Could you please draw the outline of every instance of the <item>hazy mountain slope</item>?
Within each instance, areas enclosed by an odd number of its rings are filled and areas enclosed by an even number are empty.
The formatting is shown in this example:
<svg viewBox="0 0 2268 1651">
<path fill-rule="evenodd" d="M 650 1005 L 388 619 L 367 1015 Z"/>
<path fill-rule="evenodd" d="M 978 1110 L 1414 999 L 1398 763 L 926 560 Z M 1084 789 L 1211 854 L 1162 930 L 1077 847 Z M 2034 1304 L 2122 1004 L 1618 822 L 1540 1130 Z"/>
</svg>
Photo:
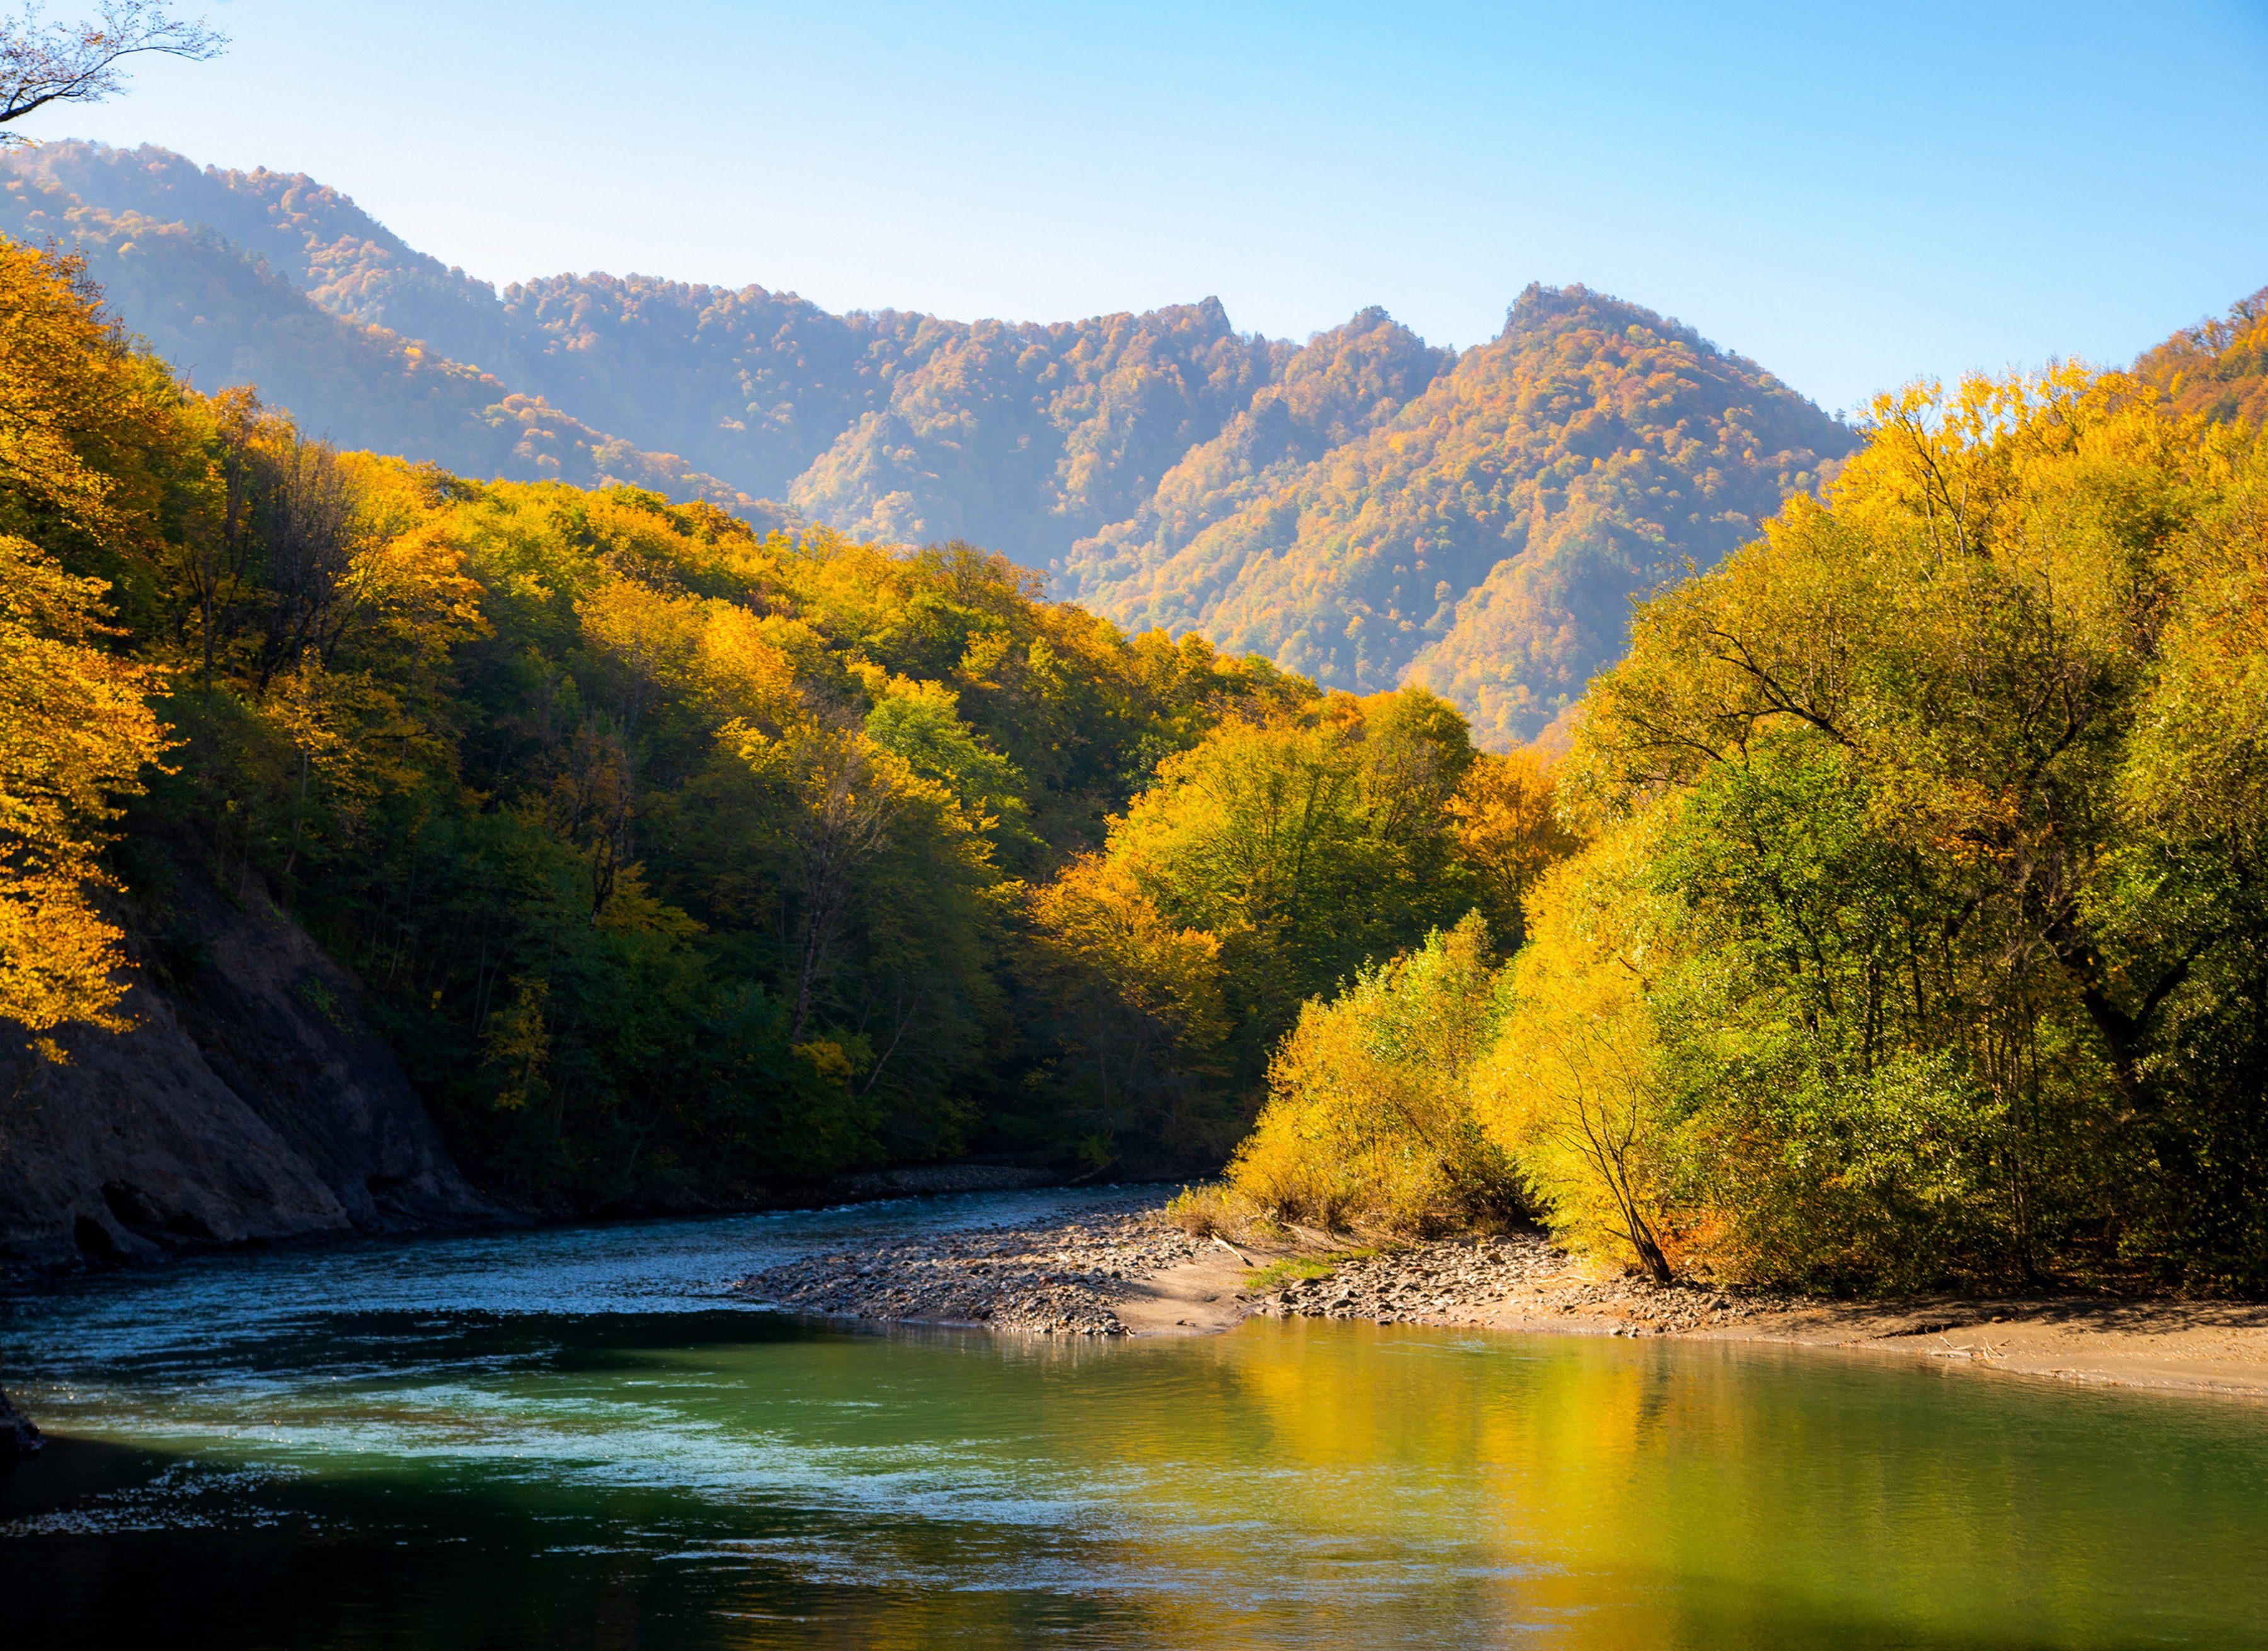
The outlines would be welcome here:
<svg viewBox="0 0 2268 1651">
<path fill-rule="evenodd" d="M 1292 347 L 1235 334 L 1217 299 L 1137 315 L 1121 313 L 1054 327 L 983 322 L 954 335 L 893 384 L 887 407 L 861 417 L 796 484 L 788 497 L 799 511 L 855 533 L 909 540 L 968 538 L 1036 567 L 1059 558 L 1074 541 L 1139 509 L 1160 477 L 1193 446 L 1210 439 L 1276 376 Z"/>
<path fill-rule="evenodd" d="M 2268 421 L 2268 287 L 2235 304 L 2227 315 L 2183 330 L 2139 358 L 2133 371 L 2159 389 L 2180 412 L 2202 413 L 2221 421 L 2241 418 L 2256 424 Z"/>
<path fill-rule="evenodd" d="M 325 310 L 348 321 L 384 327 L 454 361 L 473 365 L 597 426 L 624 414 L 680 449 L 700 450 L 694 465 L 722 465 L 755 491 L 780 493 L 865 409 L 882 402 L 923 317 L 835 317 L 793 296 L 608 276 L 561 276 L 497 290 L 409 247 L 343 195 L 299 173 L 206 168 L 163 149 L 120 150 L 67 141 L 8 157 L 10 173 L 114 217 L 124 213 L 216 231 Z"/>
<path fill-rule="evenodd" d="M 342 194 L 300 173 L 205 168 L 172 151 L 147 145 L 129 151 L 79 142 L 60 142 L 11 155 L 11 174 L 60 189 L 109 217 L 135 213 L 158 222 L 208 226 L 333 314 L 427 343 L 453 359 L 496 372 L 504 363 L 505 335 L 500 301 L 491 287 L 413 249 Z"/>
<path fill-rule="evenodd" d="M 1624 644 L 1629 599 L 1693 562 L 1706 565 L 1750 535 L 1790 490 L 1815 485 L 1822 466 L 1851 450 L 1852 432 L 1749 363 L 1639 307 L 1583 290 L 1528 288 L 1495 342 L 1470 351 L 1381 427 L 1322 456 L 1287 483 L 1204 530 L 1172 555 L 1092 593 L 1105 613 L 1199 630 L 1227 649 L 1259 651 L 1327 684 L 1370 692 L 1412 677 L 1438 688 L 1476 715 L 1477 731 L 1497 741 L 1532 737 Z"/>
<path fill-rule="evenodd" d="M 803 513 L 853 533 L 916 542 L 967 537 L 1035 567 L 1060 556 L 1075 538 L 1137 508 L 1162 472 L 1245 405 L 1291 352 L 1289 346 L 1235 335 L 1217 302 L 1057 324 L 958 323 L 897 311 L 834 316 L 792 295 L 603 276 L 562 276 L 505 289 L 511 376 L 572 412 L 630 429 L 746 489 L 788 499 Z"/>
<path fill-rule="evenodd" d="M 956 330 L 950 323 L 896 313 L 836 316 L 792 294 L 596 274 L 555 276 L 506 287 L 499 321 L 508 337 L 505 374 L 564 408 L 633 429 L 749 490 L 777 498 L 864 413 L 887 404 L 895 378 L 924 359 Z"/>
<path fill-rule="evenodd" d="M 565 480 L 586 486 L 624 482 L 684 497 L 701 496 L 771 526 L 787 520 L 784 512 L 696 471 L 674 455 L 648 452 L 587 425 L 474 369 L 433 354 L 384 328 L 357 326 L 332 314 L 212 227 L 154 220 L 129 209 L 114 214 L 77 200 L 53 183 L 18 175 L 0 181 L 0 232 L 34 243 L 54 239 L 77 247 L 114 312 L 203 391 L 250 382 L 270 402 L 293 409 L 310 431 L 343 446 L 400 453 L 475 475 Z"/>
<path fill-rule="evenodd" d="M 1372 307 L 1337 328 L 1317 335 L 1289 357 L 1278 381 L 1264 387 L 1211 440 L 1188 450 L 1133 515 L 1075 544 L 1059 570 L 1066 587 L 1082 598 L 1113 608 L 1124 622 L 1138 626 L 1186 616 L 1167 607 L 1152 608 L 1147 574 L 1168 561 L 1205 527 L 1276 490 L 1326 453 L 1373 430 L 1395 414 L 1454 361 L 1454 351 L 1431 347 L 1379 309 Z"/>
<path fill-rule="evenodd" d="M 563 275 L 508 286 L 501 294 L 410 249 L 344 196 L 299 174 L 203 169 L 168 152 L 64 142 L 6 160 L 9 174 L 114 216 L 126 212 L 210 230 L 262 258 L 279 279 L 342 320 L 386 327 L 453 361 L 470 363 L 595 429 L 621 431 L 637 446 L 664 450 L 748 493 L 788 498 L 837 527 L 911 540 L 971 536 L 1036 567 L 1060 556 L 1076 539 L 1136 510 L 1162 472 L 1245 406 L 1292 353 L 1292 346 L 1235 335 L 1217 302 L 1057 324 L 957 323 L 897 311 L 834 315 L 792 294 L 602 275 Z M 335 423 L 327 405 L 309 416 Z"/>
</svg>

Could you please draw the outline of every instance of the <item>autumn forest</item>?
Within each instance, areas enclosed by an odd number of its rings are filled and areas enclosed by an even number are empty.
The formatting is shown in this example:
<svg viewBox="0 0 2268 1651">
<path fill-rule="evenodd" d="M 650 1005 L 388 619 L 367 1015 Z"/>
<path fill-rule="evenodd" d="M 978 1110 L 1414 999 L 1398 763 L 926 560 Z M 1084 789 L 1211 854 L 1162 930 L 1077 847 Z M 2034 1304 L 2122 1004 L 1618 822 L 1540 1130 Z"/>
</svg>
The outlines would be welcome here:
<svg viewBox="0 0 2268 1651">
<path fill-rule="evenodd" d="M 306 177 L 200 170 L 170 153 L 65 144 L 10 151 L 1 254 L 1 1007 L 33 1075 L 134 1024 L 137 992 L 193 1000 L 210 975 L 212 904 L 281 913 L 350 973 L 365 1013 L 484 1192 L 531 1212 L 714 1207 L 796 1195 L 849 1169 L 976 1159 L 1073 1176 L 1225 1176 L 1178 1206 L 1192 1231 L 1271 1223 L 1416 1235 L 1541 1220 L 1572 1250 L 1649 1273 L 1862 1290 L 2051 1277 L 2250 1290 L 2268 1280 L 2267 915 L 2262 298 L 2175 337 L 2134 365 L 1910 386 L 1845 424 L 1674 321 L 1583 288 L 1528 288 L 1485 345 L 1438 350 L 1374 308 L 1297 345 L 1236 332 L 1217 303 L 1049 327 L 822 311 L 792 295 L 578 276 L 494 291 L 425 257 Z"/>
</svg>

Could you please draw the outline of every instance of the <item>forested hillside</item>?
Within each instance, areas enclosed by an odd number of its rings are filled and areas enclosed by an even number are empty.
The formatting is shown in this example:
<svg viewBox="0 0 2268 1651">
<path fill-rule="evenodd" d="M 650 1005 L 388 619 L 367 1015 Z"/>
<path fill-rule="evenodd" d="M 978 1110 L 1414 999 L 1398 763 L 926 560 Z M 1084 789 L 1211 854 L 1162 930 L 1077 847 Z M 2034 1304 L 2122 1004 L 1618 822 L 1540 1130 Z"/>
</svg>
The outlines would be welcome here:
<svg viewBox="0 0 2268 1651">
<path fill-rule="evenodd" d="M 631 488 L 482 480 L 324 444 L 246 390 L 202 396 L 110 328 L 81 268 L 0 239 L 0 1018 L 49 1059 L 131 1019 L 143 991 L 195 999 L 213 964 L 193 889 L 301 925 L 362 983 L 371 1013 L 479 1181 L 509 1198 L 558 1209 L 739 1197 L 853 1166 L 988 1150 L 1061 1164 L 1197 1168 L 1219 1161 L 1300 1000 L 1476 906 L 1514 922 L 1533 773 L 1474 751 L 1454 710 L 1416 688 L 1357 700 L 1186 637 L 1129 636 L 1082 608 L 1039 600 L 1036 576 L 965 544 L 909 551 L 820 530 L 765 534 L 721 508 Z"/>
<path fill-rule="evenodd" d="M 1067 587 L 1124 623 L 1196 629 L 1232 648 L 1261 652 L 1326 685 L 1361 691 L 1415 679 L 1467 708 L 1484 737 L 1508 743 L 1535 737 L 1624 645 L 1630 600 L 1696 564 L 1705 567 L 1749 537 L 1790 491 L 1809 490 L 1852 443 L 1850 432 L 1760 370 L 1647 311 L 1582 290 L 1528 289 L 1492 343 L 1469 352 L 1379 426 L 1246 500 L 1174 549 L 1160 538 L 1131 550 L 1102 541 L 1073 552 Z"/>
<path fill-rule="evenodd" d="M 1269 498 L 1316 461 L 1388 422 L 1454 361 L 1454 351 L 1432 349 L 1381 310 L 1372 308 L 1341 328 L 1317 335 L 1286 361 L 1280 378 L 1265 388 L 1214 438 L 1192 448 L 1165 475 L 1135 515 L 1075 544 L 1064 562 L 1065 580 L 1074 589 L 1131 617 L 1142 604 L 1124 593 L 1147 571 L 1166 567 L 1207 529 L 1254 502 Z M 1197 604 L 1193 592 L 1188 600 L 1154 604 L 1160 611 L 1139 613 L 1141 619 L 1187 628 Z"/>
<path fill-rule="evenodd" d="M 192 208 L 224 221 L 173 219 L 137 206 L 84 204 L 40 172 L 21 172 L 0 184 L 0 230 L 35 245 L 54 240 L 76 247 L 94 280 L 148 342 L 191 381 L 212 389 L 255 383 L 276 404 L 307 409 L 310 424 L 335 439 L 492 475 L 555 478 L 593 486 L 622 481 L 707 498 L 759 520 L 784 521 L 786 516 L 668 454 L 643 451 L 399 334 L 335 313 L 316 300 L 383 284 L 387 249 L 373 243 L 326 242 L 287 264 L 232 236 L 256 232 L 234 194 L 182 163 L 151 166 L 151 209 Z M 32 151 L 65 175 L 87 151 L 74 144 Z M 277 216 L 296 229 L 306 222 L 297 193 L 281 191 Z M 337 268 L 339 282 L 306 290 L 291 277 Z M 307 185 L 322 204 L 361 218 L 351 208 Z M 96 181 L 115 181 L 113 170 L 96 167 Z"/>
<path fill-rule="evenodd" d="M 767 527 L 807 519 L 856 537 L 915 544 L 967 540 L 1050 576 L 1054 588 L 1128 625 L 1195 632 L 1351 689 L 1424 680 L 1474 715 L 1491 746 L 1534 736 L 1621 645 L 1629 598 L 1691 560 L 1707 565 L 1850 446 L 1848 432 L 1754 366 L 1646 311 L 1576 289 L 1524 296 L 1500 337 L 1458 359 L 1372 309 L 1300 346 L 1237 332 L 1217 301 L 1055 324 L 951 321 L 900 311 L 834 315 L 792 294 L 606 275 L 561 275 L 494 290 L 409 247 L 343 196 L 301 175 L 202 169 L 170 152 L 61 143 L 6 158 L 0 229 L 35 243 L 55 237 L 81 245 L 125 320 L 205 392 L 250 380 L 315 432 L 480 476 L 637 484 L 708 498 Z"/>
<path fill-rule="evenodd" d="M 1062 324 L 957 323 L 896 311 L 835 316 L 792 294 L 600 275 L 553 276 L 495 291 L 409 249 L 344 197 L 300 175 L 201 169 L 170 152 L 59 143 L 11 159 L 11 216 L 0 227 L 29 240 L 63 233 L 74 204 L 94 222 L 144 220 L 209 229 L 328 313 L 413 340 L 429 353 L 477 368 L 586 424 L 681 458 L 749 494 L 780 499 L 844 532 L 919 543 L 965 536 L 1039 568 L 1077 537 L 1131 513 L 1165 469 L 1270 383 L 1292 347 L 1235 334 L 1217 302 Z M 477 471 L 482 459 L 430 451 L 426 429 L 347 433 L 338 418 L 364 394 L 319 384 L 296 402 L 272 372 L 261 380 L 311 425 L 387 451 L 411 452 Z M 178 344 L 149 324 L 167 307 L 200 309 L 203 285 L 187 279 L 173 286 L 121 287 L 121 313 L 173 360 Z M 218 388 L 214 368 L 194 357 L 181 363 L 202 389 Z"/>
<path fill-rule="evenodd" d="M 1575 1249 L 1646 1271 L 1872 1290 L 2076 1279 L 2252 1293 L 2268 1281 L 2268 445 L 2257 415 L 2258 299 L 2144 357 L 2139 375 L 2081 368 L 1910 387 L 1873 404 L 1867 443 L 1817 498 L 1797 495 L 1721 565 L 1642 605 L 1628 656 L 1594 680 L 1555 790 L 1572 852 L 1532 883 L 1525 945 L 1498 964 L 1489 930 L 1471 920 L 1304 1008 L 1270 1072 L 1273 1097 L 1232 1173 L 1248 1206 L 1283 1218 L 1418 1230 L 1535 1211 Z"/>
<path fill-rule="evenodd" d="M 0 682 L 8 698 L 0 829 L 0 1005 L 23 1064 L 121 1028 L 144 989 L 194 998 L 209 962 L 197 902 L 284 914 L 344 964 L 458 1153 L 490 1192 L 556 1210 L 732 1198 L 852 1166 L 987 1151 L 1099 1168 L 1215 1162 L 1272 1089 L 1235 1173 L 1259 1207 L 1418 1227 L 1540 1210 L 1578 1245 L 1653 1269 L 1860 1285 L 2135 1269 L 2213 1289 L 2264 1277 L 2260 781 L 2263 447 L 2250 414 L 2259 306 L 2182 335 L 2127 376 L 2078 369 L 1882 397 L 1845 464 L 1816 409 L 1679 328 L 1587 291 L 1529 290 L 1498 341 L 1452 362 L 1373 312 L 1294 352 L 1235 337 L 1207 306 L 1095 328 L 1091 356 L 1010 357 L 1015 329 L 968 328 L 917 372 L 936 407 L 1001 373 L 1094 398 L 1085 499 L 1154 464 L 1160 506 L 1079 542 L 1132 584 L 1246 533 L 1210 623 L 1281 623 L 1246 658 L 1042 599 L 1040 574 L 963 542 L 913 549 L 806 526 L 792 534 L 644 488 L 483 479 L 325 443 L 246 388 L 201 394 L 114 327 L 83 264 L 0 239 Z M 1476 751 L 1465 718 L 1408 676 L 1482 655 L 1498 738 L 1530 733 L 1594 665 L 1568 770 Z M 1727 555 L 1640 605 L 1627 658 L 1609 608 L 1675 572 L 1675 542 Z M 1422 573 L 1453 623 L 1400 630 L 1397 604 Z M 1195 400 L 1215 427 L 1178 450 L 1151 438 Z M 168 232 L 117 218 L 119 268 Z M 1271 663 L 1307 649 L 1343 692 Z"/>
<path fill-rule="evenodd" d="M 2256 425 L 2268 422 L 2268 287 L 2234 305 L 2226 317 L 2210 320 L 2182 331 L 2141 357 L 2134 367 L 2136 376 L 2159 392 L 2176 412 L 2200 414 L 2221 421 L 2242 419 Z"/>
</svg>

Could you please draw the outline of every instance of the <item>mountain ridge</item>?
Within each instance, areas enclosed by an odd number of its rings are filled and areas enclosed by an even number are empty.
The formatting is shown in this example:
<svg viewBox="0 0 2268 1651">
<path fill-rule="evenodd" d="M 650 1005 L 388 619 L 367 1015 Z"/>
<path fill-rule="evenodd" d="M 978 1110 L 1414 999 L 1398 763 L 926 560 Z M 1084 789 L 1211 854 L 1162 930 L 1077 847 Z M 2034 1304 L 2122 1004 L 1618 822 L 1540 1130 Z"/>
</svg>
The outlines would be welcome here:
<svg viewBox="0 0 2268 1651">
<path fill-rule="evenodd" d="M 1199 629 L 1225 648 L 1259 652 L 1329 686 L 1366 693 L 1414 679 L 1454 700 L 1498 744 L 1534 739 L 1622 648 L 1630 601 L 1694 561 L 1706 565 L 1750 536 L 1790 490 L 1814 489 L 1856 438 L 1750 362 L 1642 307 L 1576 287 L 1535 286 L 1520 295 L 1496 339 L 1465 352 L 1392 416 L 1206 527 L 1171 556 L 1114 580 L 1072 574 L 1072 591 L 1123 623 Z"/>
<path fill-rule="evenodd" d="M 955 321 L 902 310 L 829 313 L 792 292 L 602 274 L 555 275 L 494 287 L 410 247 L 343 194 L 301 173 L 202 167 L 171 151 L 57 142 L 0 162 L 0 230 L 76 242 L 124 320 L 206 390 L 244 379 L 333 439 L 484 475 L 634 485 L 708 498 L 770 528 L 811 523 L 895 542 L 975 542 L 1050 576 L 1058 592 L 1131 629 L 1162 624 L 1362 692 L 1416 679 L 1454 698 L 1496 746 L 1535 738 L 1621 645 L 1630 599 L 1686 565 L 1712 564 L 1793 489 L 1815 486 L 1855 438 L 1760 368 L 1646 309 L 1581 289 L 1528 288 L 1496 339 L 1462 352 L 1429 344 L 1375 306 L 1300 344 L 1237 331 L 1219 299 L 1061 322 Z"/>
</svg>

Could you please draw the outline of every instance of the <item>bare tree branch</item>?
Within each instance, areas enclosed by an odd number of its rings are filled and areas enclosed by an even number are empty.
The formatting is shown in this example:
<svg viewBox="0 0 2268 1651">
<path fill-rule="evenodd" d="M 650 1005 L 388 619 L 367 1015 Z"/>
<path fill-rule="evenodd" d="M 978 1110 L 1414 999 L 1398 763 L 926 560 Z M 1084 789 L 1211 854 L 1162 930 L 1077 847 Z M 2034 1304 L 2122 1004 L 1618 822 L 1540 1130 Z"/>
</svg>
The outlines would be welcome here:
<svg viewBox="0 0 2268 1651">
<path fill-rule="evenodd" d="M 197 20 L 173 17 L 169 0 L 102 0 L 94 18 L 77 23 L 47 23 L 37 3 L 0 19 L 0 129 L 55 102 L 94 102 L 119 92 L 124 86 L 122 60 L 133 55 L 151 53 L 202 62 L 217 55 L 228 44 L 225 37 Z M 0 148 L 31 141 L 21 134 L 0 129 Z"/>
</svg>

